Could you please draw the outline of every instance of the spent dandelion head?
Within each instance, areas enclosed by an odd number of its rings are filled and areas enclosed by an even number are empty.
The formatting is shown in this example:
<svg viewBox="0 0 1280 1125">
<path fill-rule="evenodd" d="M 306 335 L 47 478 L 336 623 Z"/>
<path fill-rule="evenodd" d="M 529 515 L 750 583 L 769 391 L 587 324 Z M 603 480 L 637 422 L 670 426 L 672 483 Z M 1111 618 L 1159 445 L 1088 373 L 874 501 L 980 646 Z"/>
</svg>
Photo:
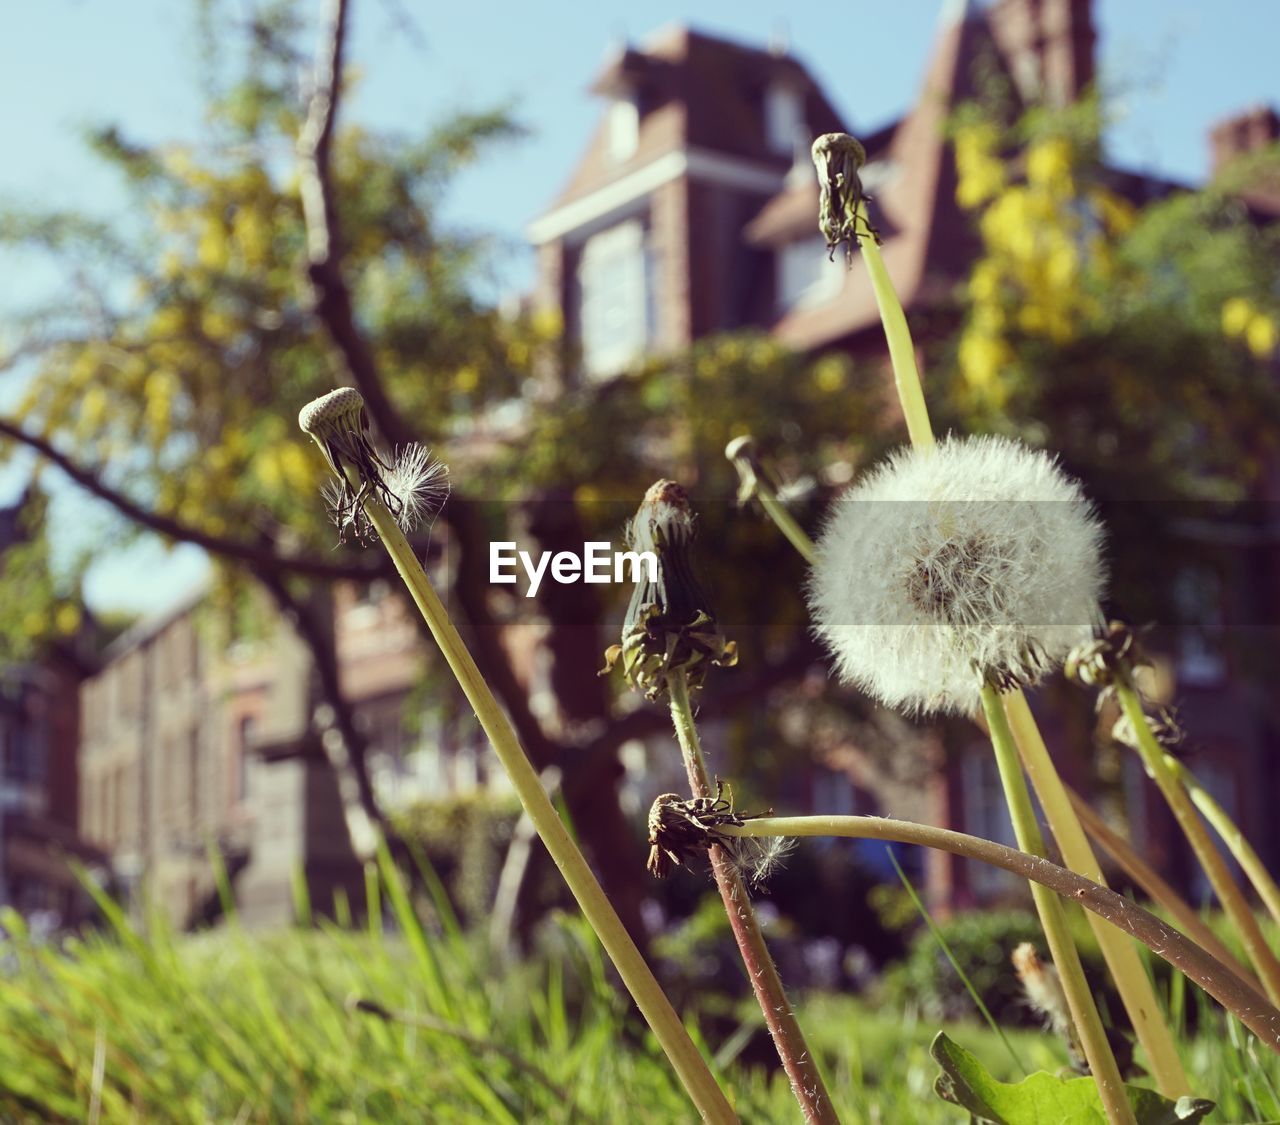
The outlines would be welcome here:
<svg viewBox="0 0 1280 1125">
<path fill-rule="evenodd" d="M 448 467 L 432 458 L 426 448 L 415 443 L 400 448 L 389 461 L 379 452 L 372 439 L 362 396 L 353 388 L 339 388 L 307 404 L 299 413 L 299 426 L 311 436 L 321 450 L 335 476 L 322 490 L 330 516 L 339 531 L 340 541 L 345 542 L 349 535 L 366 544 L 377 538 L 364 507 L 366 499 L 382 503 L 405 533 L 424 523 L 430 524 L 449 496 Z"/>
<path fill-rule="evenodd" d="M 754 884 L 762 883 L 768 875 L 779 870 L 794 841 L 779 837 L 732 837 L 721 831 L 726 826 L 742 827 L 747 820 L 770 814 L 745 814 L 735 811 L 732 799 L 724 797 L 725 785 L 718 779 L 715 796 L 683 798 L 673 793 L 661 794 L 652 804 L 648 819 L 650 853 L 646 868 L 655 878 L 664 879 L 675 866 L 685 866 L 688 859 L 717 845 L 721 846 L 735 866 Z"/>
<path fill-rule="evenodd" d="M 819 228 L 832 255 L 842 243 L 850 260 L 862 237 L 869 236 L 879 243 L 879 234 L 864 215 L 860 218 L 858 209 L 868 197 L 864 192 L 859 172 L 866 162 L 866 152 L 862 144 L 846 133 L 830 133 L 819 136 L 812 144 L 811 155 L 816 168 L 820 191 L 819 214 Z"/>
<path fill-rule="evenodd" d="M 1103 581 L 1102 529 L 1078 484 L 1063 473 L 1051 457 L 1002 438 L 947 439 L 932 450 L 900 450 L 835 503 L 820 539 L 809 594 L 816 630 L 835 655 L 841 675 L 884 703 L 910 713 L 953 712 L 971 714 L 979 710 L 984 682 L 1002 689 L 1034 682 L 1053 668 L 1097 626 Z"/>
</svg>

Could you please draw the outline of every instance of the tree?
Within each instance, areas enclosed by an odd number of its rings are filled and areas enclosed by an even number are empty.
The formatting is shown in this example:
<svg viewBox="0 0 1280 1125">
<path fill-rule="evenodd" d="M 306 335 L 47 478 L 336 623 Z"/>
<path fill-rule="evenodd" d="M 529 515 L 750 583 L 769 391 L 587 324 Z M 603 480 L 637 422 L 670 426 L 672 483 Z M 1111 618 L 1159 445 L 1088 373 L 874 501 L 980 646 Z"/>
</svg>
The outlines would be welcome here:
<svg viewBox="0 0 1280 1125">
<path fill-rule="evenodd" d="M 850 453 L 881 396 L 855 389 L 847 363 L 832 357 L 811 365 L 760 339 L 718 342 L 612 382 L 549 398 L 539 372 L 558 344 L 558 326 L 535 316 L 506 317 L 475 299 L 470 282 L 486 246 L 441 228 L 436 207 L 452 173 L 490 147 L 514 143 L 521 131 L 503 111 L 463 115 L 406 142 L 339 125 L 348 4 L 328 3 L 313 87 L 301 100 L 293 89 L 300 22 L 293 4 L 264 4 L 251 18 L 234 80 L 210 90 L 207 133 L 198 145 L 142 145 L 114 126 L 92 135 L 94 150 L 126 179 L 139 222 L 114 229 L 75 214 L 8 214 L 0 230 L 7 243 L 38 247 L 76 273 L 83 300 L 30 317 L 15 352 L 36 369 L 17 412 L 0 420 L 7 449 L 25 447 L 116 511 L 129 534 L 148 532 L 207 549 L 228 586 L 257 582 L 295 623 L 311 650 L 338 739 L 326 738 L 352 801 L 382 820 L 365 760 L 365 742 L 339 689 L 336 652 L 323 610 L 333 581 L 366 582 L 388 572 L 380 553 L 337 549 L 318 496 L 322 466 L 294 428 L 298 407 L 339 382 L 357 386 L 386 445 L 425 440 L 455 460 L 455 489 L 429 544 L 450 562 L 452 603 L 487 679 L 504 703 L 535 763 L 560 766 L 576 825 L 633 926 L 640 864 L 616 800 L 617 749 L 625 739 L 666 730 L 662 713 L 619 705 L 617 686 L 597 678 L 611 607 L 580 587 L 544 586 L 533 610 L 545 620 L 556 712 L 538 715 L 503 640 L 503 621 L 528 611 L 488 585 L 488 543 L 522 520 L 541 548 L 580 547 L 585 534 L 615 534 L 649 482 L 674 470 L 703 494 L 730 498 L 736 485 L 720 450 L 745 427 L 780 452 L 800 432 L 813 444 L 787 463 L 816 468 L 831 447 Z M 757 521 L 723 519 L 728 510 L 705 512 L 709 559 L 750 556 L 748 570 L 721 564 L 727 618 L 759 636 L 745 670 L 724 682 L 717 706 L 727 709 L 807 667 L 816 656 L 803 627 L 800 566 Z M 772 600 L 781 616 L 761 610 L 764 575 L 780 569 L 794 581 Z M 480 418 L 507 443 L 482 456 L 467 435 Z"/>
</svg>

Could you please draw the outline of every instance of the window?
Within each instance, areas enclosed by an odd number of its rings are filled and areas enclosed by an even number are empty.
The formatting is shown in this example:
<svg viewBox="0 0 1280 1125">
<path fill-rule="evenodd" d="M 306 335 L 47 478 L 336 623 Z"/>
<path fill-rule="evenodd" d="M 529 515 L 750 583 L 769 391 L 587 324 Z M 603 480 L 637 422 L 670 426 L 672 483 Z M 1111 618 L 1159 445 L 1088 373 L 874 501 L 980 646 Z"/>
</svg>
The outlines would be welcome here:
<svg viewBox="0 0 1280 1125">
<path fill-rule="evenodd" d="M 653 320 L 650 252 L 643 223 L 634 219 L 591 236 L 582 247 L 578 268 L 580 335 L 584 368 L 587 374 L 598 378 L 616 374 L 641 357 L 651 341 Z"/>
<path fill-rule="evenodd" d="M 996 763 L 989 750 L 983 748 L 964 755 L 961 774 L 964 826 L 965 832 L 1016 848 L 1017 844 Z M 1006 872 L 978 862 L 969 862 L 968 869 L 973 892 L 980 898 L 994 897 L 1009 892 L 1019 881 Z"/>
<path fill-rule="evenodd" d="M 1211 685 L 1221 682 L 1227 671 L 1222 647 L 1224 626 L 1222 603 L 1223 595 L 1221 577 L 1208 567 L 1188 567 L 1180 572 L 1175 579 L 1173 594 L 1179 622 L 1178 653 L 1178 675 L 1185 683 L 1195 685 Z"/>
<path fill-rule="evenodd" d="M 608 141 L 610 157 L 619 164 L 634 155 L 638 147 L 640 116 L 638 100 L 634 95 L 624 95 L 613 100 L 610 106 L 608 117 Z"/>
<path fill-rule="evenodd" d="M 791 154 L 797 143 L 807 132 L 804 117 L 804 100 L 802 92 L 791 84 L 775 83 L 766 90 L 764 105 L 765 131 L 768 145 L 771 150 L 778 153 Z"/>
<path fill-rule="evenodd" d="M 810 307 L 830 300 L 837 296 L 842 288 L 845 269 L 843 258 L 837 254 L 832 262 L 825 240 L 820 235 L 781 247 L 777 257 L 777 305 L 780 312 Z"/>
</svg>

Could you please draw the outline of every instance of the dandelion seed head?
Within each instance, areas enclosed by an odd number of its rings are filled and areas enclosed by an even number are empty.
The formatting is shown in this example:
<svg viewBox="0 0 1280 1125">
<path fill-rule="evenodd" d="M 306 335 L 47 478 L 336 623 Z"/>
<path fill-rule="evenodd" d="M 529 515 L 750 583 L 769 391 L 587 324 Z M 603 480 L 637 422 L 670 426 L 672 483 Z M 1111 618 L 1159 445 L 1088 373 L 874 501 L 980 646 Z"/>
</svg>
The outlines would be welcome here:
<svg viewBox="0 0 1280 1125">
<path fill-rule="evenodd" d="M 1100 620 L 1099 601 L 1104 583 L 1101 526 L 1078 484 L 1062 472 L 1052 457 L 999 437 L 946 439 L 931 450 L 902 449 L 856 484 L 834 505 L 819 541 L 808 594 L 817 632 L 834 653 L 841 675 L 887 705 L 911 713 L 953 712 L 971 714 L 980 707 L 980 688 L 987 679 L 1002 687 L 1033 682 L 1062 662 L 1069 650 L 1089 637 Z"/>
<path fill-rule="evenodd" d="M 446 464 L 433 458 L 427 448 L 420 444 L 414 443 L 397 450 L 390 468 L 383 473 L 383 482 L 388 493 L 399 505 L 393 509 L 398 524 L 404 532 L 408 533 L 425 523 L 429 527 L 447 500 L 450 492 L 449 470 Z"/>
</svg>

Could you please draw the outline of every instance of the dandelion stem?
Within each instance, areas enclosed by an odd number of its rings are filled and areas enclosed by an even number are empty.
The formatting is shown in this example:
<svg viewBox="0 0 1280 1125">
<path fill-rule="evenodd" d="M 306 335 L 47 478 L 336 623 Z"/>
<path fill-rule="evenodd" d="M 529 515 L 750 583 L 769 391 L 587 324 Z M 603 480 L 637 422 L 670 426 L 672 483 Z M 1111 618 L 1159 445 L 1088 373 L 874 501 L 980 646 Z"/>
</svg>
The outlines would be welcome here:
<svg viewBox="0 0 1280 1125">
<path fill-rule="evenodd" d="M 1269 998 L 1275 1003 L 1280 1002 L 1280 963 L 1267 945 L 1258 922 L 1228 869 L 1225 860 L 1210 838 L 1187 792 L 1165 760 L 1166 755 L 1151 730 L 1136 689 L 1122 676 L 1118 676 L 1114 685 L 1122 710 L 1134 729 L 1137 749 L 1149 774 L 1161 791 L 1183 833 L 1192 847 L 1224 910 L 1236 928 L 1250 960 L 1258 974 Z"/>
<path fill-rule="evenodd" d="M 1123 1083 L 1088 984 L 1060 900 L 1039 883 L 1032 885 L 1032 893 L 1053 961 L 1056 965 L 1085 1057 L 1097 1085 L 1102 1104 L 1112 1125 L 1135 1125 L 1133 1114 L 1124 1093 Z M 1017 843 L 1023 851 L 1043 858 L 1045 849 L 1013 737 L 996 689 L 988 683 L 982 686 L 982 703 Z"/>
<path fill-rule="evenodd" d="M 742 826 L 720 825 L 716 830 L 727 836 L 768 837 L 839 837 L 881 840 L 928 847 L 1001 868 L 1072 901 L 1116 925 L 1193 981 L 1232 1013 L 1270 1049 L 1280 1055 L 1280 1012 L 1252 987 L 1206 951 L 1164 921 L 1111 890 L 1040 857 L 987 840 L 946 829 L 882 817 L 819 815 L 812 816 L 752 818 Z"/>
<path fill-rule="evenodd" d="M 1090 914 L 1089 921 L 1135 1031 L 1147 1055 L 1151 1072 L 1162 1094 L 1174 1100 L 1192 1092 L 1177 1052 L 1174 1039 L 1163 1017 L 1152 986 L 1134 944 L 1113 926 Z M 1067 868 L 1104 886 L 1106 882 L 1041 735 L 1032 712 L 1021 690 L 1003 696 L 1003 706 L 1024 766 L 1039 799 Z"/>
<path fill-rule="evenodd" d="M 1161 1092 L 1172 1099 L 1190 1093 L 1189 1083 L 1154 990 L 1135 949 L 1117 932 L 1091 915 L 1089 920 Z M 1067 790 L 1051 760 L 1022 692 L 1011 693 L 1005 705 L 1020 753 L 1068 868 L 1077 873 L 1105 885 L 1101 870 L 1076 815 Z M 792 534 L 767 503 L 765 510 L 801 554 L 812 564 L 815 553 L 815 543 L 791 520 L 797 535 Z M 756 490 L 763 502 L 764 494 L 759 483 Z"/>
<path fill-rule="evenodd" d="M 1204 949 L 1257 992 L 1263 992 L 1262 985 L 1251 971 L 1239 961 L 1190 904 L 1140 856 L 1129 842 L 1109 827 L 1100 815 L 1077 792 L 1067 789 L 1075 811 L 1088 833 L 1124 872 L 1173 918 L 1188 937 Z"/>
<path fill-rule="evenodd" d="M 743 503 L 753 498 L 758 500 L 766 514 L 803 558 L 812 565 L 816 562 L 816 548 L 813 540 L 790 514 L 756 457 L 754 450 L 754 439 L 749 435 L 741 435 L 727 445 L 725 453 L 738 472 L 740 481 L 739 501 Z"/>
<path fill-rule="evenodd" d="M 712 868 L 747 974 L 794 1093 L 808 1122 L 835 1123 L 839 1122 L 815 1059 L 809 1050 L 766 943 L 740 871 L 719 844 L 709 848 Z M 712 792 L 691 705 L 685 671 L 681 669 L 669 676 L 671 714 L 693 797 L 710 797 Z"/>
<path fill-rule="evenodd" d="M 887 341 L 898 395 L 912 445 L 918 448 L 931 448 L 935 441 L 916 361 L 914 346 L 904 312 L 884 263 L 877 240 L 871 229 L 864 200 L 859 200 L 855 224 L 859 223 L 868 231 L 858 239 L 859 247 L 871 281 Z"/>
<path fill-rule="evenodd" d="M 756 487 L 756 494 L 764 510 L 783 534 L 809 564 L 814 564 L 816 560 L 816 549 L 813 541 L 791 515 L 784 504 L 778 497 L 768 482 L 759 480 Z"/>
<path fill-rule="evenodd" d="M 581 908 L 668 1057 L 704 1121 L 730 1124 L 738 1120 L 708 1067 L 604 893 L 545 792 L 510 723 L 488 687 L 412 549 L 387 509 L 378 499 L 365 499 L 366 511 L 509 776 L 523 806 Z"/>
<path fill-rule="evenodd" d="M 1276 923 L 1280 926 L 1280 888 L 1244 835 L 1225 810 L 1204 788 L 1192 772 L 1179 760 L 1166 752 L 1163 761 L 1185 788 L 1195 806 L 1226 844 Z"/>
</svg>

